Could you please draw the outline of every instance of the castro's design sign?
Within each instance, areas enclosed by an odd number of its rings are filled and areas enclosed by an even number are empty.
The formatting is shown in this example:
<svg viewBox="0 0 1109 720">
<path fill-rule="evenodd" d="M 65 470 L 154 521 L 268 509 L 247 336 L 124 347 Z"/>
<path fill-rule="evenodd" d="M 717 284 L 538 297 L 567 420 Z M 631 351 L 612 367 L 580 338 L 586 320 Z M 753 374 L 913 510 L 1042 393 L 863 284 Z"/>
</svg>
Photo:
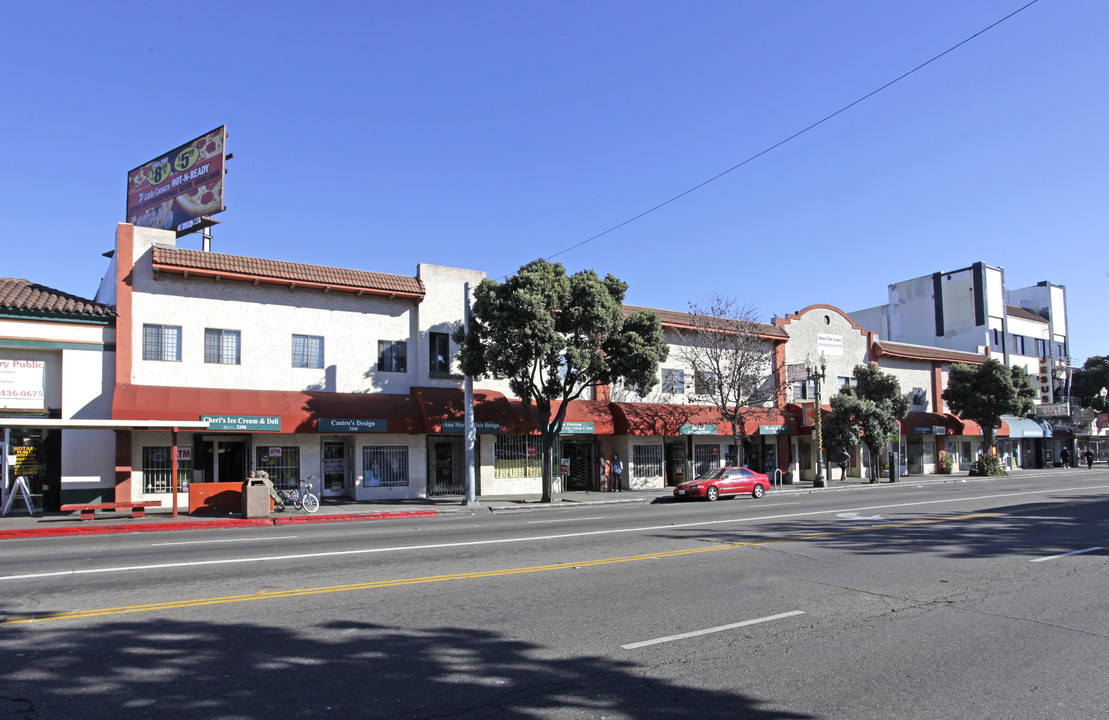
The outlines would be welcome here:
<svg viewBox="0 0 1109 720">
<path fill-rule="evenodd" d="M 367 433 L 387 433 L 387 419 L 330 418 L 319 418 L 318 423 L 319 432 L 344 432 Z"/>
<path fill-rule="evenodd" d="M 221 415 L 200 415 L 200 421 L 208 423 L 208 430 L 272 432 L 281 432 L 281 416 L 243 416 Z"/>
</svg>

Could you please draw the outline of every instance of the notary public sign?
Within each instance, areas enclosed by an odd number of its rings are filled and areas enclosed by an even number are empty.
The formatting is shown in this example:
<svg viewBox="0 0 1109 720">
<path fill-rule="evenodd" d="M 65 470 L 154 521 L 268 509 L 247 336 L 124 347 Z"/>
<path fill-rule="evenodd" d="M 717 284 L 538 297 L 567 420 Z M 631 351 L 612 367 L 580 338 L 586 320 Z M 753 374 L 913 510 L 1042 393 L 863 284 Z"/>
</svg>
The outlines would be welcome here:
<svg viewBox="0 0 1109 720">
<path fill-rule="evenodd" d="M 40 409 L 45 407 L 45 361 L 13 359 L 0 359 L 0 408 Z"/>
</svg>

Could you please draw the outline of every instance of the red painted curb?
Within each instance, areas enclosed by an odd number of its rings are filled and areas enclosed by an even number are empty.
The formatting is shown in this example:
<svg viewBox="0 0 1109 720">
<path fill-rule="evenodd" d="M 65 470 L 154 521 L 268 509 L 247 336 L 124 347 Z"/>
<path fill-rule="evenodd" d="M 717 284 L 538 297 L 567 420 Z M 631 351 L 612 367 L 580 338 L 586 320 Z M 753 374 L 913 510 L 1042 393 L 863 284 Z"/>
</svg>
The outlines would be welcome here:
<svg viewBox="0 0 1109 720">
<path fill-rule="evenodd" d="M 436 511 L 414 511 L 313 516 L 309 515 L 265 518 L 170 522 L 143 524 L 90 525 L 86 526 L 32 528 L 16 530 L 0 530 L 0 540 L 39 537 L 170 531 L 248 527 L 258 527 L 306 523 L 439 517 Z"/>
<path fill-rule="evenodd" d="M 377 520 L 407 518 L 419 518 L 438 517 L 438 512 L 430 510 L 423 511 L 412 511 L 377 513 L 362 513 L 339 515 L 325 515 L 321 516 L 309 515 L 302 515 L 278 517 L 273 518 L 273 525 L 300 524 L 318 522 L 354 521 L 365 520 Z"/>
</svg>

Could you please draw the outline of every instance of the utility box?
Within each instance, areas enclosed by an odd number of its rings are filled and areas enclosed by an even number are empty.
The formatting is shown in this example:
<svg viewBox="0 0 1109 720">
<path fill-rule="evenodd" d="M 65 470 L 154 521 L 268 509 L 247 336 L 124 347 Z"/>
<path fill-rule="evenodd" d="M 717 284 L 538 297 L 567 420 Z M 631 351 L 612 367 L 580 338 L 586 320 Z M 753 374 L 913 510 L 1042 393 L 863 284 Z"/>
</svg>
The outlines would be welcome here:
<svg viewBox="0 0 1109 720">
<path fill-rule="evenodd" d="M 270 496 L 268 484 L 264 478 L 250 477 L 245 480 L 242 485 L 242 513 L 245 518 L 270 517 Z"/>
</svg>

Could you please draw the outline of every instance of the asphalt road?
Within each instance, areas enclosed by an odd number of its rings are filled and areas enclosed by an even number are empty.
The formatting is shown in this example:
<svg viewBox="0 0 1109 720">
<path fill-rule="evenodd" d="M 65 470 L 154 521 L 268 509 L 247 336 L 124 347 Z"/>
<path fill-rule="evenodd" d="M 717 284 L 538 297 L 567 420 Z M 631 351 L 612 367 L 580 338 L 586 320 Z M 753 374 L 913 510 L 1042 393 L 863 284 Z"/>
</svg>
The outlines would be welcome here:
<svg viewBox="0 0 1109 720">
<path fill-rule="evenodd" d="M 1109 600 L 1109 472 L 938 485 L 907 483 L 832 492 L 695 503 L 581 507 L 557 511 L 168 533 L 0 541 L 0 718 L 269 718 L 1109 718 Z"/>
</svg>

